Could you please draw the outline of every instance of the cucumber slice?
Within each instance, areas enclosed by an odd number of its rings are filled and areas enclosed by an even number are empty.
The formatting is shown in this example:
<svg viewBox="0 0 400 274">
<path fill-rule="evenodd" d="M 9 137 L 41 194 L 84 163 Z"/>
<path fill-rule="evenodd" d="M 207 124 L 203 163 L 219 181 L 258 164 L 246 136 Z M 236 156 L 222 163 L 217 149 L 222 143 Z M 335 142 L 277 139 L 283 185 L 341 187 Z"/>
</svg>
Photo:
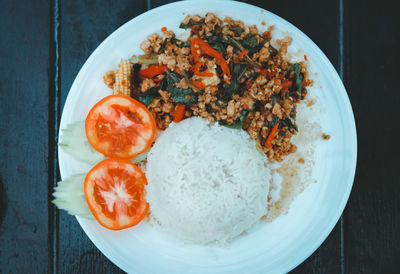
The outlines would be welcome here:
<svg viewBox="0 0 400 274">
<path fill-rule="evenodd" d="M 85 131 L 85 121 L 79 121 L 67 125 L 68 128 L 62 129 L 62 133 L 60 139 L 59 145 L 63 150 L 65 152 L 72 156 L 75 159 L 79 161 L 85 162 L 92 165 L 96 164 L 106 157 L 92 148 L 87 139 Z"/>
<path fill-rule="evenodd" d="M 77 174 L 70 177 L 63 181 L 58 182 L 58 186 L 53 189 L 55 190 L 53 194 L 55 198 L 52 202 L 54 204 L 61 210 L 66 210 L 69 214 L 84 217 L 90 219 L 94 219 L 94 218 L 87 204 L 84 194 L 84 181 L 87 174 Z"/>
</svg>

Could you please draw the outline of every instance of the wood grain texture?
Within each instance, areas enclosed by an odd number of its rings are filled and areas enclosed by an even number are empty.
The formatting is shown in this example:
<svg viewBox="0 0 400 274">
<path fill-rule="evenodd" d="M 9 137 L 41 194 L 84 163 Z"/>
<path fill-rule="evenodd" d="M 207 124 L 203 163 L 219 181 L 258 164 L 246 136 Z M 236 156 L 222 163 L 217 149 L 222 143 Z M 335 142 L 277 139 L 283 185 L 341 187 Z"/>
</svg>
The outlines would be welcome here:
<svg viewBox="0 0 400 274">
<path fill-rule="evenodd" d="M 150 3 L 151 1 L 150 8 L 152 9 L 160 6 L 163 5 L 175 2 L 180 2 L 176 0 L 151 0 Z"/>
<path fill-rule="evenodd" d="M 48 160 L 48 108 L 49 82 L 47 70 L 49 66 L 49 19 L 50 7 L 48 1 L 39 0 L 34 3 L 29 1 L 23 5 L 18 5 L 11 1 L 0 1 L 0 32 L 2 36 L 0 40 L 0 167 L 0 218 L 0 272 L 9 273 L 45 273 L 49 268 L 48 255 L 48 172 L 47 168 Z"/>
<path fill-rule="evenodd" d="M 351 196 L 345 212 L 345 250 L 346 272 L 351 273 L 399 273 L 400 265 L 400 202 L 399 198 L 400 188 L 399 162 L 400 146 L 391 138 L 396 138 L 400 130 L 400 125 L 397 120 L 399 116 L 400 95 L 398 81 L 400 55 L 399 51 L 400 39 L 399 25 L 400 21 L 393 1 L 383 0 L 378 4 L 374 1 L 359 1 L 345 2 L 345 10 L 346 66 L 345 83 L 352 103 L 357 125 L 359 150 L 356 176 Z"/>
<path fill-rule="evenodd" d="M 315 42 L 325 54 L 335 67 L 338 72 L 341 63 L 339 51 L 340 40 L 339 35 L 339 1 L 323 1 L 313 0 L 311 1 L 293 1 L 289 3 L 284 1 L 246 1 L 247 3 L 261 7 L 285 19 L 297 27 Z M 294 273 L 340 273 L 342 268 L 341 259 L 341 230 L 340 223 L 338 223 L 323 244 L 304 262 L 291 272 Z"/>
<path fill-rule="evenodd" d="M 74 79 L 84 63 L 89 56 L 104 39 L 120 26 L 131 19 L 147 10 L 147 4 L 146 0 L 140 1 L 131 1 L 127 0 L 115 2 L 116 1 L 88 1 L 61 1 L 60 6 L 60 43 L 61 47 L 60 58 L 61 62 L 60 66 L 61 76 L 61 106 L 63 106 L 67 95 Z M 61 212 L 59 218 L 57 269 L 57 273 L 122 273 L 122 271 L 108 260 L 93 244 L 88 238 L 73 216 Z"/>
</svg>

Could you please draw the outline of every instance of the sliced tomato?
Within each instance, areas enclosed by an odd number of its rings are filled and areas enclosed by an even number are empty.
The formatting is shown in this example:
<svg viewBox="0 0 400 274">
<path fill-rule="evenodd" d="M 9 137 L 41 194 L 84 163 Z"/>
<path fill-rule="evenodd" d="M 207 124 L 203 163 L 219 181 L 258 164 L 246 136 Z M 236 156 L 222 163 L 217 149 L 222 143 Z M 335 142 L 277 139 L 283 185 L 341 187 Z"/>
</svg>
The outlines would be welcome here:
<svg viewBox="0 0 400 274">
<path fill-rule="evenodd" d="M 139 102 L 128 96 L 122 95 L 111 95 L 103 99 L 93 106 L 86 119 L 85 124 L 86 135 L 91 146 L 98 151 L 106 156 L 111 157 L 125 158 L 127 159 L 132 158 L 148 149 L 154 140 L 156 129 L 156 125 L 153 116 L 145 106 Z"/>
<path fill-rule="evenodd" d="M 135 165 L 128 160 L 122 159 L 111 158 L 102 161 L 90 170 L 85 179 L 84 186 L 84 194 L 90 210 L 99 223 L 105 227 L 114 230 L 119 230 L 133 226 L 137 224 L 144 218 L 148 211 L 149 205 L 145 199 L 147 180 L 142 171 Z"/>
</svg>

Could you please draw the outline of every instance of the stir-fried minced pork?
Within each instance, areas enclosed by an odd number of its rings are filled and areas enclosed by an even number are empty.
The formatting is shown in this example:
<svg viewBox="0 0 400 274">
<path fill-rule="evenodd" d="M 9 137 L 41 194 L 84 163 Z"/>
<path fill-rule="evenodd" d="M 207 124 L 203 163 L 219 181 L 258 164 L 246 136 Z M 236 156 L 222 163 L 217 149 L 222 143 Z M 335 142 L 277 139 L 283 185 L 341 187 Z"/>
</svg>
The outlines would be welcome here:
<svg viewBox="0 0 400 274">
<path fill-rule="evenodd" d="M 176 111 L 185 105 L 183 118 L 199 116 L 222 125 L 245 130 L 252 138 L 256 139 L 259 147 L 271 161 L 281 161 L 289 154 L 295 152 L 297 148 L 291 141 L 292 136 L 297 134 L 296 115 L 296 105 L 307 96 L 307 86 L 312 85 L 304 62 L 292 63 L 287 60 L 287 49 L 291 42 L 290 36 L 276 42 L 279 48 L 274 48 L 271 44 L 273 26 L 261 34 L 256 25 L 247 26 L 240 20 L 235 20 L 229 17 L 222 20 L 212 13 L 208 13 L 203 17 L 196 15 L 189 15 L 180 23 L 180 28 L 191 30 L 187 41 L 178 40 L 173 31 L 162 29 L 162 35 L 154 33 L 139 45 L 144 53 L 132 67 L 132 81 L 128 83 L 133 97 L 146 105 L 155 118 L 157 127 L 162 130 L 168 127 L 171 122 L 178 122 Z M 114 84 L 114 71 L 109 71 L 104 78 L 105 83 L 112 88 Z"/>
</svg>

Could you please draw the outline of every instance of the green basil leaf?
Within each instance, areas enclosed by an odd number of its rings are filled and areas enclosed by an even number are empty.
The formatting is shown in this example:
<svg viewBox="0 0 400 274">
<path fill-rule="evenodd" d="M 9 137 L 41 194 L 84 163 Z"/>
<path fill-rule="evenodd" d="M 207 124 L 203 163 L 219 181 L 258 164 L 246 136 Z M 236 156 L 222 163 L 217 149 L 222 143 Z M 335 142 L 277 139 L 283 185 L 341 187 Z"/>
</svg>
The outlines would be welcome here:
<svg viewBox="0 0 400 274">
<path fill-rule="evenodd" d="M 234 27 L 230 28 L 230 30 L 235 33 L 235 36 L 240 36 L 242 34 L 243 30 L 241 27 Z"/>
<path fill-rule="evenodd" d="M 282 131 L 278 133 L 280 137 L 281 135 L 282 137 L 286 136 L 287 132 L 286 131 Z"/>
<path fill-rule="evenodd" d="M 272 98 L 272 106 L 276 105 L 274 104 L 278 102 L 279 104 L 279 98 L 273 95 Z"/>
<path fill-rule="evenodd" d="M 257 52 L 263 47 L 266 42 L 267 41 L 263 41 L 260 43 L 259 44 L 255 36 L 253 36 L 250 34 L 249 34 L 244 37 L 245 38 L 241 41 L 243 46 L 243 47 L 251 53 Z"/>
<path fill-rule="evenodd" d="M 243 110 L 239 119 L 239 121 L 231 125 L 223 125 L 229 128 L 238 129 L 242 129 L 243 127 L 243 122 L 248 112 L 247 110 Z"/>
<path fill-rule="evenodd" d="M 223 87 L 224 87 L 223 97 L 227 100 L 231 98 L 233 94 L 236 94 L 239 90 L 239 78 L 243 75 L 246 70 L 246 65 L 242 64 L 236 64 L 232 62 L 230 63 L 231 79 L 230 84 L 224 83 Z"/>
<path fill-rule="evenodd" d="M 270 129 L 272 129 L 275 125 L 281 121 L 278 116 L 274 115 L 272 120 L 269 124 Z"/>
<path fill-rule="evenodd" d="M 226 46 L 223 40 L 222 36 L 218 35 L 209 34 L 211 35 L 205 35 L 205 39 L 209 45 L 218 51 L 222 53 L 225 53 L 226 51 Z"/>
<path fill-rule="evenodd" d="M 301 92 L 302 88 L 303 75 L 301 73 L 301 65 L 298 63 L 292 65 L 289 71 L 293 71 L 294 73 L 294 81 L 296 85 L 296 87 L 295 85 L 296 90 Z"/>
<path fill-rule="evenodd" d="M 190 22 L 186 24 L 182 23 L 180 24 L 179 28 L 185 29 L 192 28 L 194 26 L 204 24 L 204 19 L 202 19 L 196 22 Z"/>
<path fill-rule="evenodd" d="M 158 93 L 159 87 L 154 87 L 152 88 L 151 88 L 147 91 L 143 93 L 140 93 L 139 97 L 139 101 L 140 101 L 147 107 L 152 103 L 153 99 L 161 95 Z"/>
<path fill-rule="evenodd" d="M 197 101 L 197 97 L 194 93 L 192 89 L 188 88 L 189 89 L 185 89 L 178 87 L 174 86 L 174 84 L 178 83 L 181 81 L 182 77 L 179 75 L 171 72 L 167 72 L 166 80 L 167 82 L 167 88 L 171 95 L 170 99 L 175 102 L 187 105 L 191 105 L 196 103 Z"/>
<path fill-rule="evenodd" d="M 287 119 L 281 120 L 281 122 L 283 126 L 287 126 L 288 128 L 292 128 L 297 131 L 298 131 L 297 125 L 296 124 L 292 124 L 291 120 L 289 118 L 285 118 Z"/>
<path fill-rule="evenodd" d="M 226 49 L 223 43 L 211 43 L 210 46 L 216 50 L 222 53 L 225 53 L 226 51 Z"/>
<path fill-rule="evenodd" d="M 171 37 L 171 42 L 177 46 L 178 48 L 189 47 L 191 46 L 191 43 L 189 42 L 184 42 L 174 37 L 172 39 Z"/>
</svg>

